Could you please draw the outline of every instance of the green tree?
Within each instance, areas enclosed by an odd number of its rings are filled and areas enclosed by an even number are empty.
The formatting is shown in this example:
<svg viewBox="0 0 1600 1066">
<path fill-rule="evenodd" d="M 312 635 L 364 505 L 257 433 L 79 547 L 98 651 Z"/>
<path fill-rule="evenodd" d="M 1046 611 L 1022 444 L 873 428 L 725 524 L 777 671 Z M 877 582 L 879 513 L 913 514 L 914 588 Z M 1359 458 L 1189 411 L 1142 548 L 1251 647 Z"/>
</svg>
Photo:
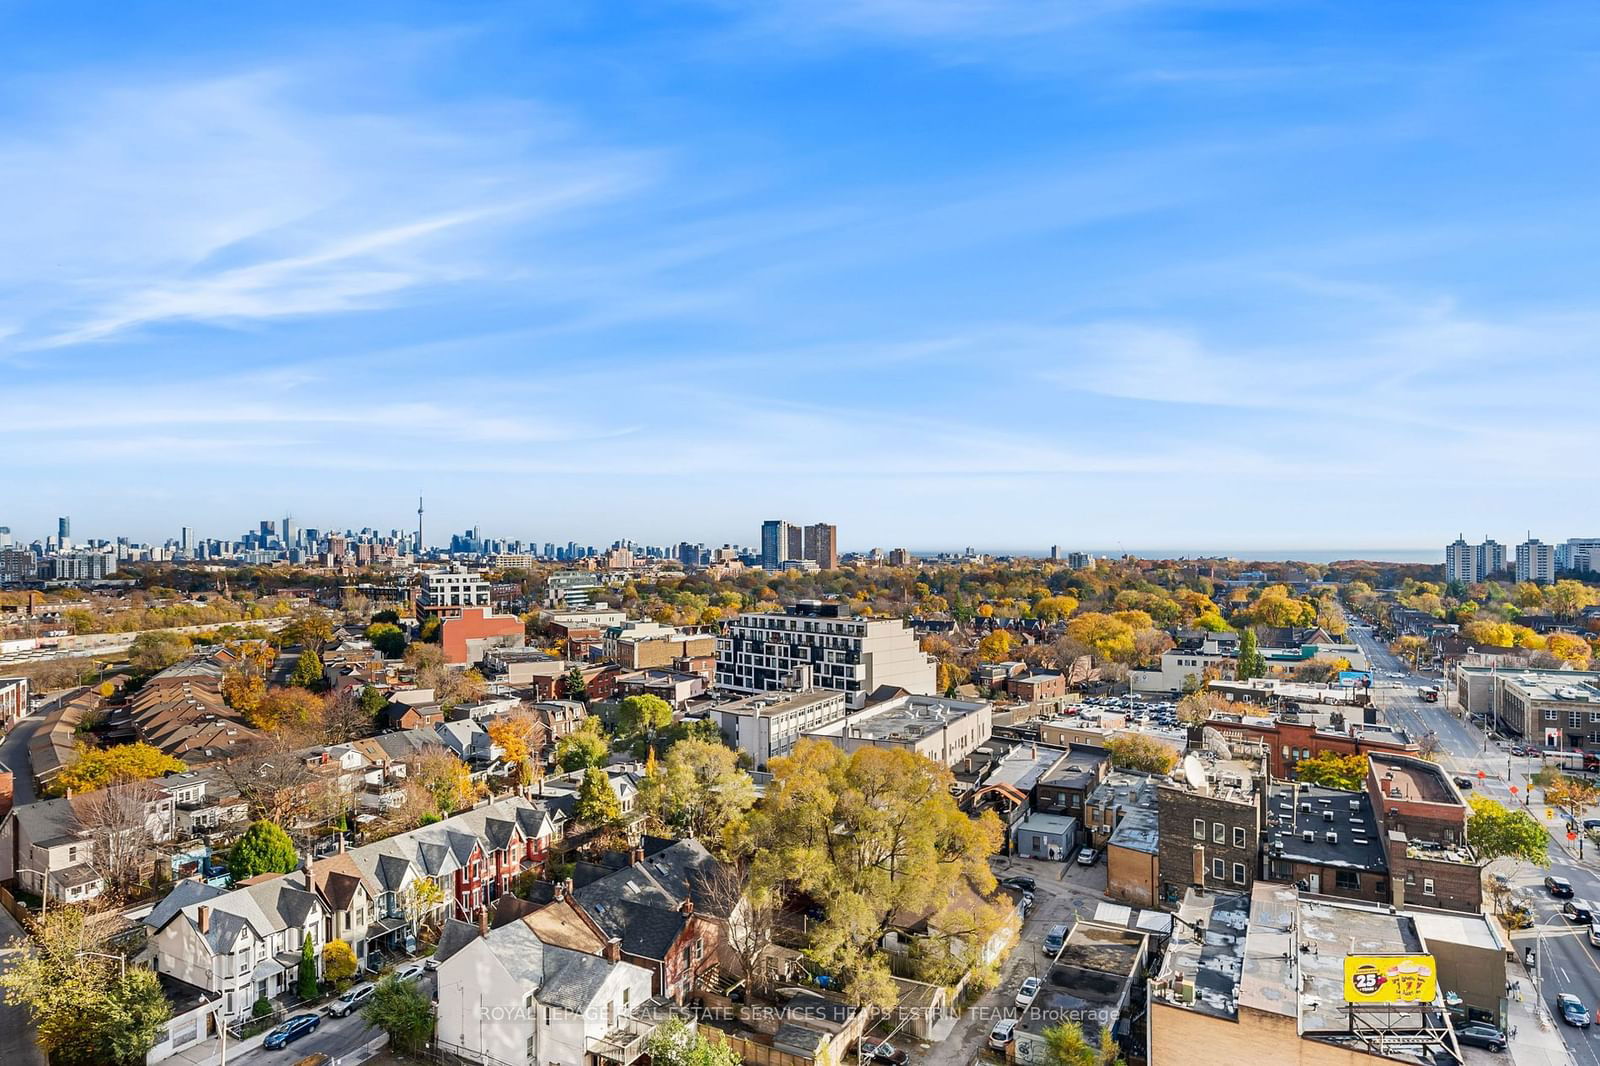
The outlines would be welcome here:
<svg viewBox="0 0 1600 1066">
<path fill-rule="evenodd" d="M 290 684 L 302 688 L 315 690 L 324 687 L 323 664 L 318 653 L 307 647 L 297 658 L 289 679 Z"/>
<path fill-rule="evenodd" d="M 661 698 L 651 694 L 628 696 L 621 701 L 617 716 L 617 730 L 624 736 L 644 736 L 653 744 L 657 732 L 668 727 L 673 722 L 673 711 L 671 705 Z"/>
<path fill-rule="evenodd" d="M 1265 661 L 1259 650 L 1256 636 L 1253 629 L 1247 628 L 1241 631 L 1234 678 L 1241 681 L 1264 676 L 1266 672 Z"/>
<path fill-rule="evenodd" d="M 302 951 L 297 976 L 297 992 L 302 1000 L 311 1000 L 317 996 L 319 986 L 314 945 L 311 936 L 303 936 L 302 941 Z"/>
<path fill-rule="evenodd" d="M 719 742 L 700 739 L 687 739 L 674 745 L 659 767 L 646 776 L 640 787 L 640 805 L 659 827 L 670 829 L 681 835 L 715 842 L 729 824 L 749 811 L 756 799 L 751 776 L 738 767 L 738 753 Z"/>
<path fill-rule="evenodd" d="M 565 676 L 564 694 L 565 698 L 585 703 L 589 702 L 587 680 L 580 666 L 575 663 Z"/>
<path fill-rule="evenodd" d="M 574 819 L 580 824 L 590 827 L 611 826 L 621 819 L 620 803 L 611 785 L 607 774 L 602 769 L 591 767 L 585 771 L 574 808 Z"/>
<path fill-rule="evenodd" d="M 298 858 L 292 841 L 286 832 L 274 822 L 263 819 L 253 823 L 237 841 L 229 855 L 228 863 L 231 874 L 236 881 L 266 873 L 289 873 L 297 868 Z"/>
<path fill-rule="evenodd" d="M 655 1030 L 647 1040 L 645 1046 L 652 1066 L 741 1066 L 742 1060 L 721 1035 L 709 1038 L 705 1029 L 691 1031 L 684 1021 L 674 1016 Z"/>
<path fill-rule="evenodd" d="M 387 706 L 388 700 L 380 690 L 371 685 L 365 685 L 362 690 L 359 699 L 359 705 L 362 711 L 369 717 L 375 719 Z"/>
<path fill-rule="evenodd" d="M 585 719 L 578 728 L 558 741 L 554 753 L 555 761 L 567 772 L 605 765 L 610 749 L 609 739 L 604 733 L 598 719 L 591 717 Z"/>
<path fill-rule="evenodd" d="M 1331 752 L 1322 752 L 1310 758 L 1299 761 L 1295 766 L 1295 773 L 1298 780 L 1315 785 L 1358 792 L 1364 790 L 1368 767 L 1368 758 L 1362 754 L 1341 755 Z"/>
<path fill-rule="evenodd" d="M 1528 862 L 1536 866 L 1548 866 L 1548 836 L 1535 817 L 1525 809 L 1509 808 L 1486 796 L 1474 795 L 1469 800 L 1471 811 L 1467 824 L 1467 841 L 1485 862 L 1504 857 Z"/>
<path fill-rule="evenodd" d="M 1171 747 L 1147 735 L 1141 734 L 1112 735 L 1105 744 L 1111 754 L 1113 766 L 1119 769 L 1137 770 L 1155 774 L 1167 774 L 1178 761 L 1178 754 Z"/>
<path fill-rule="evenodd" d="M 380 981 L 362 1012 L 363 1018 L 371 1025 L 387 1033 L 393 1048 L 404 1055 L 421 1049 L 434 1032 L 435 1018 L 431 1001 L 413 982 L 402 981 L 391 975 Z"/>
<path fill-rule="evenodd" d="M 164 1033 L 171 1011 L 155 973 L 143 967 L 119 964 L 114 949 L 103 936 L 111 927 L 75 907 L 62 907 L 43 914 L 31 929 L 32 935 L 0 976 L 0 990 L 8 1002 L 25 1006 L 34 1027 L 34 1038 L 53 1064 L 61 1066 L 142 1066 L 150 1049 Z"/>
<path fill-rule="evenodd" d="M 367 627 L 365 634 L 376 650 L 386 658 L 399 658 L 404 655 L 406 648 L 406 639 L 400 627 L 390 622 L 375 622 Z"/>
</svg>

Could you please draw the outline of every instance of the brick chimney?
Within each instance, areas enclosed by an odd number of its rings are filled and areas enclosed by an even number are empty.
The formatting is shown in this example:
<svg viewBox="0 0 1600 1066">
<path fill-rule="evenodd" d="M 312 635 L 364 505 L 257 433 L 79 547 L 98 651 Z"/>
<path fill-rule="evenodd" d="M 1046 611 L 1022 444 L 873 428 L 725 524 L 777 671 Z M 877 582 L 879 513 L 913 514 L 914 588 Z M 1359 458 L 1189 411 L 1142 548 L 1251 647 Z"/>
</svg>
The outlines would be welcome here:
<svg viewBox="0 0 1600 1066">
<path fill-rule="evenodd" d="M 206 905 L 200 905 L 197 909 L 196 915 L 200 933 L 205 936 L 209 933 L 210 923 L 210 908 Z"/>
<path fill-rule="evenodd" d="M 679 906 L 679 912 L 685 916 L 692 916 L 694 912 L 694 904 L 692 899 L 685 899 Z"/>
<path fill-rule="evenodd" d="M 645 858 L 644 848 L 641 845 L 632 849 L 630 856 L 630 861 L 634 864 L 643 863 Z"/>
<path fill-rule="evenodd" d="M 1192 850 L 1192 881 L 1194 888 L 1198 891 L 1203 891 L 1205 884 L 1206 861 L 1205 848 L 1200 845 L 1195 845 Z"/>
<path fill-rule="evenodd" d="M 487 906 L 480 906 L 478 913 L 478 926 L 480 934 L 485 936 L 489 933 L 490 925 L 490 918 Z"/>
<path fill-rule="evenodd" d="M 604 947 L 604 958 L 609 962 L 615 963 L 621 961 L 621 942 L 619 937 L 611 937 L 607 941 Z"/>
</svg>

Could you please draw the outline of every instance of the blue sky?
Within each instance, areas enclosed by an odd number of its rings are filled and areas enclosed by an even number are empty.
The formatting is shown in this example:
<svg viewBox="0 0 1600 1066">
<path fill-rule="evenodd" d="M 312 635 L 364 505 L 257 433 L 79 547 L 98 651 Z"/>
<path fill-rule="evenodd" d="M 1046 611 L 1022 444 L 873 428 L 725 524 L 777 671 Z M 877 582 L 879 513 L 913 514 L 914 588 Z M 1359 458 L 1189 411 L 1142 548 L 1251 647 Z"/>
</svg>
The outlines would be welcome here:
<svg viewBox="0 0 1600 1066">
<path fill-rule="evenodd" d="M 752 542 L 763 517 L 837 521 L 843 546 L 1434 547 L 1464 533 L 1557 539 L 1600 529 L 1595 490 L 1600 12 L 1593 4 L 966 0 L 781 0 L 580 4 L 101 5 L 98 12 L 0 0 L 0 445 L 0 523 L 31 539 L 70 512 L 77 536 L 232 535 L 259 518 L 292 512 L 303 525 L 407 526 L 420 489 L 433 531 L 467 527 L 543 539 Z"/>
</svg>

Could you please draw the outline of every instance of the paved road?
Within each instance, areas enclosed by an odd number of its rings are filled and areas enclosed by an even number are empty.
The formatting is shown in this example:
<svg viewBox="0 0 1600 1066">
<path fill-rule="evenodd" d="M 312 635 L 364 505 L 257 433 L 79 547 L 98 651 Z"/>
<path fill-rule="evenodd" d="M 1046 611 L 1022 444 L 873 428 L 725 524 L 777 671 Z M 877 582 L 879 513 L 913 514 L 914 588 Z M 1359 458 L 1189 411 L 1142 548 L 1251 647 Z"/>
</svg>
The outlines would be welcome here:
<svg viewBox="0 0 1600 1066">
<path fill-rule="evenodd" d="M 277 1066 L 294 1063 L 318 1051 L 334 1059 L 353 1052 L 378 1035 L 379 1031 L 365 1022 L 357 1012 L 344 1018 L 325 1016 L 315 1032 L 292 1043 L 286 1048 L 274 1051 L 258 1048 L 236 1055 L 230 1053 L 228 1059 L 230 1066 Z M 434 997 L 434 974 L 427 974 L 423 979 L 423 990 Z"/>
<path fill-rule="evenodd" d="M 37 799 L 28 748 L 29 741 L 44 716 L 41 711 L 19 720 L 0 742 L 0 767 L 13 773 L 13 806 L 31 803 Z"/>
<path fill-rule="evenodd" d="M 1600 1066 L 1600 1028 L 1578 1029 L 1562 1024 L 1553 1004 L 1556 994 L 1568 991 L 1580 997 L 1593 1013 L 1600 1009 L 1600 950 L 1587 944 L 1587 928 L 1567 922 L 1560 914 L 1560 902 L 1549 897 L 1542 884 L 1546 872 L 1569 879 L 1578 897 L 1600 901 L 1600 849 L 1567 843 L 1564 822 L 1534 796 L 1530 804 L 1527 778 L 1542 767 L 1541 757 L 1511 757 L 1506 744 L 1494 741 L 1469 721 L 1458 719 L 1446 702 L 1426 703 L 1415 697 L 1417 687 L 1436 682 L 1413 674 L 1364 630 L 1354 633 L 1376 672 L 1405 671 L 1404 681 L 1381 677 L 1395 686 L 1374 687 L 1375 701 L 1392 722 L 1420 736 L 1435 732 L 1440 740 L 1439 760 L 1446 768 L 1475 782 L 1474 788 L 1505 804 L 1524 803 L 1547 829 L 1551 862 L 1547 870 L 1502 860 L 1492 865 L 1489 872 L 1508 877 L 1516 894 L 1535 909 L 1536 928 L 1516 933 L 1514 939 L 1519 955 L 1534 947 L 1535 970 L 1522 978 L 1521 996 L 1542 1002 L 1548 1011 L 1540 1024 L 1559 1031 L 1578 1066 Z"/>
<path fill-rule="evenodd" d="M 25 1008 L 19 1004 L 8 1002 L 0 995 L 0 1061 L 10 1066 L 46 1066 L 46 1057 L 34 1042 L 32 1028 Z M 12 959 L 20 949 L 26 936 L 10 913 L 0 908 L 0 971 L 10 968 Z"/>
</svg>

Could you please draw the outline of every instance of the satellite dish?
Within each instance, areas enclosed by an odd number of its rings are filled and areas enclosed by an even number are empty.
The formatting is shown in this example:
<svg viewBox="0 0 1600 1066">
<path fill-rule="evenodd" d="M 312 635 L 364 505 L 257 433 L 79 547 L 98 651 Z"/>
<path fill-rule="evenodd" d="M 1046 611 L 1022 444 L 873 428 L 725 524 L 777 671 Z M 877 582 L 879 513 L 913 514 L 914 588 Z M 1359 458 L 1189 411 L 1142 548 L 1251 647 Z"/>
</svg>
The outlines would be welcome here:
<svg viewBox="0 0 1600 1066">
<path fill-rule="evenodd" d="M 1183 757 L 1181 764 L 1181 771 L 1190 787 L 1196 789 L 1203 789 L 1206 784 L 1206 777 L 1203 766 L 1200 760 L 1192 754 L 1188 754 Z"/>
<path fill-rule="evenodd" d="M 1223 759 L 1231 758 L 1231 749 L 1228 743 L 1219 730 L 1211 726 L 1206 726 L 1202 732 L 1202 743 L 1205 749 L 1213 752 Z"/>
</svg>

